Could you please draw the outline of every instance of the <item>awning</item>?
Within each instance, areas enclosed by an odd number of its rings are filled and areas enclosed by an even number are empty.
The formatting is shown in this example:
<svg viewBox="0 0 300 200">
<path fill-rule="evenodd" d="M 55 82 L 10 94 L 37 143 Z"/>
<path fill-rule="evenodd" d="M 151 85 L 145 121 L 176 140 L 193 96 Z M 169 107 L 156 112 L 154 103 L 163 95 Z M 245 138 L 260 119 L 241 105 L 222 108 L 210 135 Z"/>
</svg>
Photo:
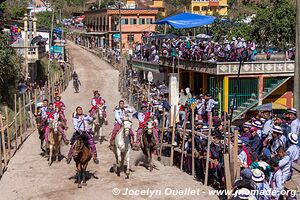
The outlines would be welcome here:
<svg viewBox="0 0 300 200">
<path fill-rule="evenodd" d="M 179 14 L 165 18 L 161 20 L 154 22 L 154 24 L 167 24 L 177 29 L 190 28 L 198 27 L 211 24 L 215 21 L 215 17 L 211 16 L 201 15 L 189 13 L 181 13 Z"/>
<path fill-rule="evenodd" d="M 84 33 L 87 35 L 104 35 L 108 32 L 87 32 L 89 33 Z"/>
<path fill-rule="evenodd" d="M 165 34 L 167 35 L 161 34 L 157 34 L 159 35 L 152 35 L 151 38 L 160 39 L 173 39 L 178 38 L 178 36 L 173 34 Z"/>
</svg>

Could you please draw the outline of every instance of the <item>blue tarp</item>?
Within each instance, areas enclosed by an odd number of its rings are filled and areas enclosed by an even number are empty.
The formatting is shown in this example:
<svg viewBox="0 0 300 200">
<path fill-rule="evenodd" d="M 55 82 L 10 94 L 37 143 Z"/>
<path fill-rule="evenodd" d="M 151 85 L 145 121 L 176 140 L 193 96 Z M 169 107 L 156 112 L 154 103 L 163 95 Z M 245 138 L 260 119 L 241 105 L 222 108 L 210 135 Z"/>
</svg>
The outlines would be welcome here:
<svg viewBox="0 0 300 200">
<path fill-rule="evenodd" d="M 189 13 L 181 13 L 179 14 L 165 18 L 161 20 L 154 22 L 154 24 L 167 24 L 177 29 L 190 28 L 198 27 L 211 24 L 214 22 L 215 18 L 216 17 L 211 16 L 201 15 Z"/>
</svg>

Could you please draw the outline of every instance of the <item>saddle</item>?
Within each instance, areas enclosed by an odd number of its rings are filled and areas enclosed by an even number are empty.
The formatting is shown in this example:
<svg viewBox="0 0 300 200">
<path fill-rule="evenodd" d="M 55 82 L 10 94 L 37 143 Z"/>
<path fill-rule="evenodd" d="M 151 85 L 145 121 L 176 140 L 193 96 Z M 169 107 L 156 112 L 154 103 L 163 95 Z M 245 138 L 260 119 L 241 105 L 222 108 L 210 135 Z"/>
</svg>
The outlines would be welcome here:
<svg viewBox="0 0 300 200">
<path fill-rule="evenodd" d="M 76 140 L 78 140 L 82 139 L 85 146 L 88 147 L 89 147 L 88 142 L 88 133 L 84 131 L 85 132 L 80 132 L 76 131 L 71 139 L 70 144 L 72 145 L 74 144 Z"/>
</svg>

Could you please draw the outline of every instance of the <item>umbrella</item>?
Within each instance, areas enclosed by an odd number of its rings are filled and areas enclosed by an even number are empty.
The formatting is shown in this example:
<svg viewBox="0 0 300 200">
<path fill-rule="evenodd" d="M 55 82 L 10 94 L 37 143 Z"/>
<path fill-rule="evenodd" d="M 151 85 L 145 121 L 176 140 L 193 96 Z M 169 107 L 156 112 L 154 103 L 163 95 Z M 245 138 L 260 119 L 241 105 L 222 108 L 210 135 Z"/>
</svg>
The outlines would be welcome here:
<svg viewBox="0 0 300 200">
<path fill-rule="evenodd" d="M 211 39 L 211 36 L 204 34 L 199 34 L 195 36 L 197 37 L 195 38 L 200 39 Z"/>
<path fill-rule="evenodd" d="M 287 107 L 281 104 L 272 102 L 273 103 L 269 103 L 257 106 L 251 110 L 265 111 L 280 110 L 286 110 L 287 108 Z"/>
</svg>

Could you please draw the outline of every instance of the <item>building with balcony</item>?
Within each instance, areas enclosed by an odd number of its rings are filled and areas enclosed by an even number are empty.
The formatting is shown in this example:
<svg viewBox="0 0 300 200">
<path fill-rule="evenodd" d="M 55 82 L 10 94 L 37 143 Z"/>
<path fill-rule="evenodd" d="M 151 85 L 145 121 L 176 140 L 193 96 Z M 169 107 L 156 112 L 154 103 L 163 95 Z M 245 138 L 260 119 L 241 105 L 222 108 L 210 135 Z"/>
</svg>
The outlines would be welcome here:
<svg viewBox="0 0 300 200">
<path fill-rule="evenodd" d="M 85 23 L 87 27 L 87 33 L 82 36 L 82 42 L 87 42 L 93 47 L 109 47 L 113 49 L 119 49 L 120 37 L 122 37 L 122 47 L 124 50 L 128 50 L 132 47 L 133 43 L 142 41 L 142 36 L 144 32 L 155 32 L 155 25 L 152 23 L 155 21 L 155 17 L 159 10 L 155 8 L 146 8 L 144 9 L 140 8 L 132 9 L 122 8 L 120 9 L 105 9 L 92 11 L 88 11 L 84 13 L 85 17 Z M 122 34 L 120 35 L 120 30 L 119 21 L 121 15 L 121 30 Z"/>
<path fill-rule="evenodd" d="M 233 114 L 233 119 L 241 118 L 248 110 L 258 105 L 272 102 L 281 104 L 289 107 L 293 107 L 293 83 L 294 69 L 295 65 L 294 61 L 272 61 L 264 60 L 252 62 L 245 62 L 241 67 L 241 72 L 240 81 L 237 83 L 237 77 L 239 66 L 239 62 L 200 62 L 185 60 L 172 60 L 171 58 L 161 57 L 159 64 L 137 60 L 132 60 L 132 67 L 140 73 L 142 77 L 147 77 L 147 72 L 152 72 L 154 79 L 153 83 L 162 78 L 168 83 L 168 77 L 170 73 L 178 73 L 179 86 L 180 90 L 189 87 L 194 94 L 204 94 L 209 93 L 213 98 L 219 102 L 219 110 L 228 112 L 233 102 L 235 86 L 238 86 L 237 91 L 237 96 L 236 109 Z"/>
<path fill-rule="evenodd" d="M 227 15 L 228 9 L 228 0 L 192 0 L 191 6 L 192 12 L 192 13 L 197 14 L 208 15 L 212 15 L 215 13 L 216 13 L 222 16 Z"/>
</svg>

